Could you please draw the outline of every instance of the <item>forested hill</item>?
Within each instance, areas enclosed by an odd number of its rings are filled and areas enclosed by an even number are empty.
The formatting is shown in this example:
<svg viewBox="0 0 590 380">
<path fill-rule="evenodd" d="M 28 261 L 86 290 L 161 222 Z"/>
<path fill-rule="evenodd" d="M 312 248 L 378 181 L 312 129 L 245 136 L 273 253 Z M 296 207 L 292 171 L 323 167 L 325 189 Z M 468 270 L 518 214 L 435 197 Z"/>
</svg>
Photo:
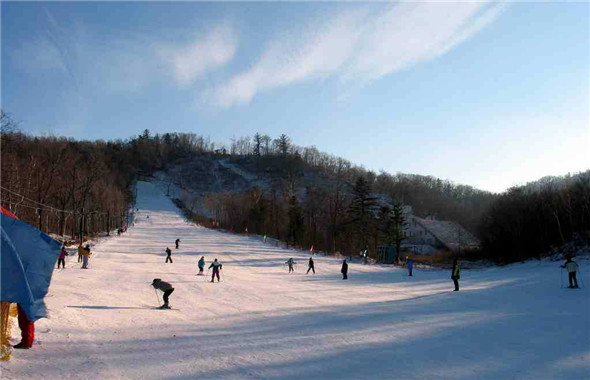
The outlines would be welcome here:
<svg viewBox="0 0 590 380">
<path fill-rule="evenodd" d="M 516 188 L 499 195 L 432 177 L 412 174 L 374 173 L 341 158 L 320 152 L 315 147 L 300 147 L 292 144 L 286 134 L 274 139 L 264 135 L 235 139 L 227 146 L 216 144 L 198 135 L 187 133 L 150 134 L 148 130 L 136 137 L 123 141 L 77 141 L 65 138 L 30 136 L 19 132 L 14 122 L 2 113 L 2 206 L 9 208 L 21 218 L 50 233 L 75 236 L 83 224 L 85 234 L 95 234 L 123 223 L 128 207 L 133 201 L 133 185 L 139 177 L 150 177 L 159 172 L 167 184 L 181 190 L 184 206 L 189 209 L 204 210 L 229 229 L 269 235 L 298 246 L 345 253 L 357 252 L 362 247 L 375 247 L 391 240 L 395 208 L 404 205 L 411 205 L 416 216 L 434 216 L 440 219 L 455 221 L 484 238 L 487 247 L 498 251 L 499 233 L 504 240 L 515 230 L 507 227 L 519 217 L 511 214 L 512 207 L 522 213 L 522 202 L 531 202 L 536 192 L 552 199 L 553 208 L 526 208 L 527 216 L 548 215 L 553 219 L 542 222 L 547 233 L 542 243 L 530 245 L 524 241 L 519 247 L 535 247 L 530 252 L 525 248 L 525 255 L 531 256 L 590 230 L 587 202 L 590 198 L 588 172 L 574 176 L 542 182 L 537 190 L 532 184 L 521 191 Z M 360 195 L 368 210 L 359 215 L 355 208 Z M 491 250 L 489 256 L 509 261 L 513 254 L 498 256 Z M 573 209 L 573 205 L 580 206 L 581 213 Z M 559 229 L 551 227 L 558 222 Z"/>
</svg>

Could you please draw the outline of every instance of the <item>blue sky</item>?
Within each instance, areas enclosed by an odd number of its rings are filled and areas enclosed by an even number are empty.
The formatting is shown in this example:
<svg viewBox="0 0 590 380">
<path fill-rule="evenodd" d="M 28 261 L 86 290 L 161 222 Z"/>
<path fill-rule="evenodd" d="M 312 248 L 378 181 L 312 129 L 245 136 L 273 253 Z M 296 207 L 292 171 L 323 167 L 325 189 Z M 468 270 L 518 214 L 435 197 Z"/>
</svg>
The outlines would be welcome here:
<svg viewBox="0 0 590 380">
<path fill-rule="evenodd" d="M 2 2 L 1 108 L 21 122 L 21 130 L 37 134 L 52 134 L 84 139 L 126 139 L 147 129 L 153 132 L 193 132 L 227 144 L 232 137 L 251 136 L 257 132 L 276 137 L 285 132 L 296 145 L 312 146 L 373 170 L 431 175 L 495 192 L 546 176 L 590 169 L 589 52 L 589 5 L 585 3 L 476 2 L 329 3 L 231 2 L 226 3 L 78 2 Z"/>
</svg>

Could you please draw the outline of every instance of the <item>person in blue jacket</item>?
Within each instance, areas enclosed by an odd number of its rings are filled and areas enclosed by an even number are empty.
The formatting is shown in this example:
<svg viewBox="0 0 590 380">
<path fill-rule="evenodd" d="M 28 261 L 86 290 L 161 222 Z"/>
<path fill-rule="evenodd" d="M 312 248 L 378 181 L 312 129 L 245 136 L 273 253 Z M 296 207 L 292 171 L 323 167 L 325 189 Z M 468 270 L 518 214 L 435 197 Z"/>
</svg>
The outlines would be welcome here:
<svg viewBox="0 0 590 380">
<path fill-rule="evenodd" d="M 413 259 L 406 257 L 407 266 L 408 270 L 408 275 L 411 276 L 412 276 L 413 266 Z"/>
<path fill-rule="evenodd" d="M 285 263 L 289 265 L 288 266 L 289 273 L 294 272 L 294 270 L 293 266 L 294 262 L 293 258 L 289 258 Z"/>
<path fill-rule="evenodd" d="M 203 275 L 204 268 L 205 266 L 205 260 L 203 255 L 198 262 L 199 273 L 196 275 Z"/>
</svg>

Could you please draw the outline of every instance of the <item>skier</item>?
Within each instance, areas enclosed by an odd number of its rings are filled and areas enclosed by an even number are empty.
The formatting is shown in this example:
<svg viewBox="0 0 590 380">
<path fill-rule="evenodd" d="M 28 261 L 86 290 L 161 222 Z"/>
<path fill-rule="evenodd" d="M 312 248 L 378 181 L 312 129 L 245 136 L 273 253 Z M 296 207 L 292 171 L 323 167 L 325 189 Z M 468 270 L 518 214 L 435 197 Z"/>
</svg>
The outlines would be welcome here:
<svg viewBox="0 0 590 380">
<path fill-rule="evenodd" d="M 313 272 L 313 274 L 315 274 L 315 270 L 313 258 L 310 257 L 308 267 L 308 269 L 306 273 L 307 275 L 311 269 Z"/>
<path fill-rule="evenodd" d="M 61 268 L 60 267 L 60 263 L 62 264 L 62 268 L 65 269 L 65 256 L 68 256 L 68 254 L 65 248 L 65 245 L 62 245 L 59 257 L 58 258 L 58 264 L 57 269 Z"/>
<path fill-rule="evenodd" d="M 289 258 L 287 262 L 285 263 L 288 264 L 289 273 L 294 272 L 294 270 L 293 266 L 294 262 L 293 258 Z"/>
<path fill-rule="evenodd" d="M 576 273 L 579 267 L 579 265 L 570 258 L 572 257 L 568 257 L 564 265 L 561 265 L 561 268 L 565 268 L 568 272 L 569 278 L 569 288 L 578 288 L 577 278 L 576 277 Z"/>
<path fill-rule="evenodd" d="M 453 262 L 453 266 L 451 279 L 453 280 L 455 287 L 454 291 L 459 291 L 459 284 L 458 280 L 460 279 L 460 268 L 457 259 L 454 259 Z"/>
<path fill-rule="evenodd" d="M 264 241 L 265 244 L 267 240 L 267 235 L 265 234 L 263 239 Z"/>
<path fill-rule="evenodd" d="M 18 319 L 18 324 L 21 331 L 21 342 L 13 346 L 14 348 L 19 349 L 28 349 L 32 347 L 35 333 L 34 322 L 29 319 L 19 303 L 17 303 Z"/>
<path fill-rule="evenodd" d="M 205 267 L 205 260 L 203 255 L 198 262 L 199 273 L 196 275 L 203 275 L 204 265 Z"/>
<path fill-rule="evenodd" d="M 412 276 L 413 266 L 413 259 L 407 257 L 406 255 L 407 269 L 408 267 L 409 276 Z"/>
<path fill-rule="evenodd" d="M 174 263 L 173 262 L 171 258 L 171 251 L 168 246 L 165 251 L 167 255 L 165 263 L 169 263 L 167 262 L 170 261 L 170 263 Z"/>
<path fill-rule="evenodd" d="M 79 257 L 81 254 L 82 258 L 82 265 L 81 269 L 88 269 L 89 258 L 92 254 L 89 246 L 88 244 L 84 247 L 83 248 L 81 244 L 78 248 Z"/>
<path fill-rule="evenodd" d="M 210 265 L 209 269 L 213 268 L 212 277 L 211 283 L 212 282 L 214 282 L 215 275 L 217 278 L 219 283 L 220 281 L 220 276 L 219 272 L 222 268 L 222 264 L 218 262 L 217 258 L 215 258 L 213 263 Z"/>
<path fill-rule="evenodd" d="M 151 285 L 156 289 L 160 290 L 165 293 L 164 294 L 163 296 L 164 304 L 158 308 L 162 309 L 170 309 L 169 302 L 169 296 L 173 293 L 174 289 L 170 283 L 162 281 L 162 280 L 157 278 L 155 279 L 154 279 Z"/>
<path fill-rule="evenodd" d="M 343 280 L 347 280 L 348 265 L 346 261 L 346 259 L 344 259 L 342 265 L 341 272 L 343 275 Z"/>
<path fill-rule="evenodd" d="M 180 239 L 176 239 L 175 243 L 176 247 L 176 249 L 180 249 L 179 248 Z"/>
</svg>

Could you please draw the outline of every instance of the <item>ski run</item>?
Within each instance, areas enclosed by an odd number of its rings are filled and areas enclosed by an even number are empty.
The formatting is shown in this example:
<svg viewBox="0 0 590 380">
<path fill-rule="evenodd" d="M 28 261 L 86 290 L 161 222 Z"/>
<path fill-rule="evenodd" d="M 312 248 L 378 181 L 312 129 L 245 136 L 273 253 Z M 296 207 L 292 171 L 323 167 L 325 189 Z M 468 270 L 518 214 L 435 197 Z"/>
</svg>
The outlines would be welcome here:
<svg viewBox="0 0 590 380">
<path fill-rule="evenodd" d="M 340 259 L 314 255 L 316 274 L 305 274 L 309 252 L 281 249 L 257 236 L 236 235 L 203 228 L 186 222 L 178 208 L 152 183 L 139 182 L 136 222 L 125 234 L 93 241 L 89 270 L 82 270 L 72 249 L 65 268 L 55 271 L 46 301 L 50 317 L 36 322 L 36 343 L 32 350 L 15 350 L 9 362 L 1 363 L 1 379 L 134 379 L 143 380 L 220 379 L 494 379 L 590 379 L 590 299 L 587 287 L 571 290 L 560 285 L 568 280 L 559 267 L 563 262 L 539 261 L 461 272 L 461 290 L 454 293 L 450 270 L 415 270 L 412 278 L 404 268 L 350 262 L 347 281 L 342 280 Z M 196 276 L 200 256 L 206 256 L 205 272 L 216 257 L 222 265 L 220 282 L 211 283 L 211 271 L 208 276 Z M 170 296 L 170 310 L 158 310 L 163 296 L 150 285 L 156 277 L 176 288 Z M 579 256 L 581 282 L 590 285 L 590 265 Z M 289 275 L 285 262 L 291 257 L 296 261 L 295 272 Z M 172 250 L 172 263 L 165 263 L 167 246 Z M 13 328 L 13 342 L 18 342 L 18 327 Z M 175 239 L 180 239 L 179 249 L 175 249 Z"/>
</svg>

